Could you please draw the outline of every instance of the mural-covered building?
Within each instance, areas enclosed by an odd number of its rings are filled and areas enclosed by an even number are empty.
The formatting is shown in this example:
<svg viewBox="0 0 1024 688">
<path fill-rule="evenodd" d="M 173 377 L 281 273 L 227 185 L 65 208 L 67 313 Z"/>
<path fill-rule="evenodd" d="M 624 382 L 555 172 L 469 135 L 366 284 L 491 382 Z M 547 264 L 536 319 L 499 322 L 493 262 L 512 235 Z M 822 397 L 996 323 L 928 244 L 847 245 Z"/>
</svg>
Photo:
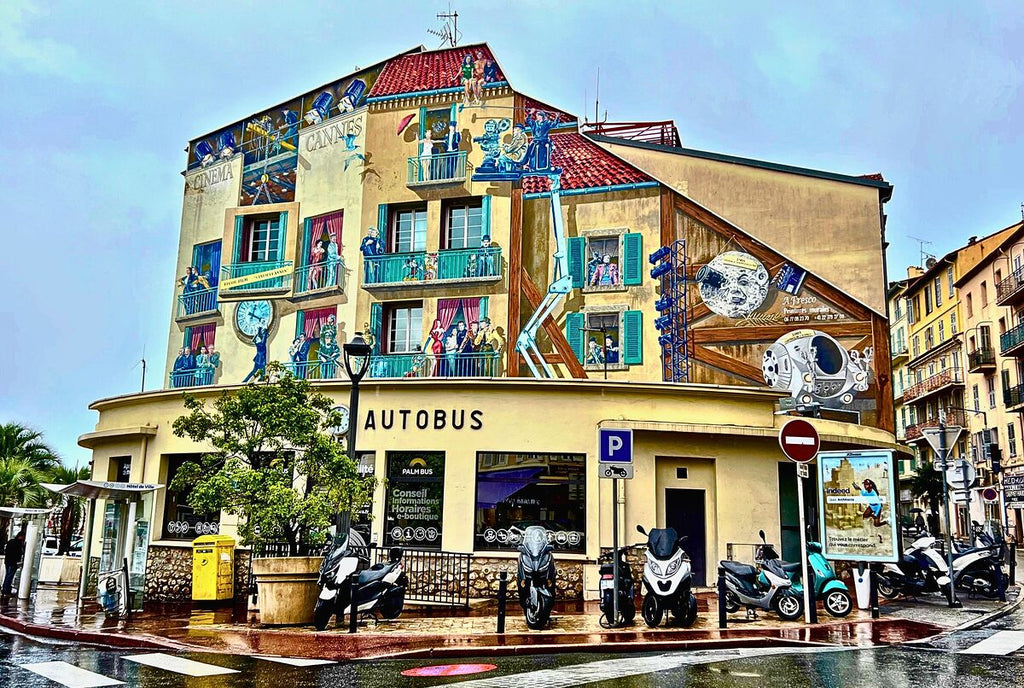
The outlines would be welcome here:
<svg viewBox="0 0 1024 688">
<path fill-rule="evenodd" d="M 597 594 L 595 555 L 611 543 L 611 508 L 618 503 L 624 534 L 638 525 L 675 527 L 688 538 L 698 582 L 706 582 L 731 543 L 751 542 L 762 527 L 790 559 L 799 543 L 795 469 L 778 451 L 779 412 L 815 414 L 825 448 L 896 447 L 883 258 L 885 204 L 893 189 L 880 175 L 850 176 L 683 148 L 671 123 L 653 139 L 646 126 L 582 126 L 575 116 L 518 90 L 486 43 L 432 51 L 413 49 L 191 141 L 184 185 L 175 306 L 169 321 L 165 390 L 98 400 L 99 422 L 79 443 L 92 449 L 94 476 L 167 485 L 182 462 L 203 450 L 169 431 L 182 409 L 182 389 L 208 398 L 259 376 L 268 361 L 279 361 L 344 406 L 350 393 L 338 349 L 357 332 L 367 333 L 374 346 L 358 417 L 360 461 L 380 479 L 368 534 L 380 544 L 473 553 L 473 594 L 485 594 L 498 564 L 514 558 L 513 526 L 540 522 L 552 531 L 568 595 Z M 132 558 L 146 573 L 148 594 L 173 599 L 187 583 L 169 573 L 198 533 L 235 531 L 229 518 L 198 518 L 187 505 L 187 496 L 160 489 L 138 513 L 152 519 Z M 600 426 L 634 430 L 635 478 L 621 482 L 616 500 L 609 482 L 598 478 L 596 436 Z M 394 508 L 398 495 L 430 478 L 429 498 L 412 522 Z M 429 478 L 403 474 L 412 460 L 429 467 Z"/>
</svg>

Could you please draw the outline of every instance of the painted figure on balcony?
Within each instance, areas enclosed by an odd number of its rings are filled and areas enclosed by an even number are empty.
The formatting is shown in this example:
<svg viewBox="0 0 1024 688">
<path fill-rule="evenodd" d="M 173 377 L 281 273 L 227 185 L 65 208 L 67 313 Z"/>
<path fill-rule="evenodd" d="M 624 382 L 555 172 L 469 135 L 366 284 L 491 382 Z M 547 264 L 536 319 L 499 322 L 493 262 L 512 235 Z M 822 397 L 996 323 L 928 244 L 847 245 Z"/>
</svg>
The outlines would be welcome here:
<svg viewBox="0 0 1024 688">
<path fill-rule="evenodd" d="M 466 265 L 463 277 L 468 278 L 474 278 L 478 276 L 479 272 L 479 263 L 478 256 L 474 254 L 469 254 L 466 258 Z"/>
<path fill-rule="evenodd" d="M 597 266 L 591 279 L 590 284 L 596 286 L 617 286 L 619 283 L 619 277 L 618 266 L 611 262 L 611 256 L 605 253 Z"/>
<path fill-rule="evenodd" d="M 422 136 L 417 141 L 418 148 L 417 152 L 419 163 L 419 181 L 431 181 L 431 168 L 433 160 L 433 142 L 429 130 L 425 130 Z"/>
<path fill-rule="evenodd" d="M 481 245 L 478 250 L 477 257 L 478 255 L 479 269 L 478 276 L 486 277 L 500 274 L 499 255 L 499 251 L 497 247 L 492 244 L 490 235 L 484 234 L 481 239 Z"/>
<path fill-rule="evenodd" d="M 370 226 L 367 231 L 367 235 L 362 240 L 360 246 L 360 251 L 365 258 L 366 272 L 365 281 L 369 283 L 373 283 L 377 281 L 378 270 L 379 266 L 377 261 L 372 259 L 378 256 L 383 255 L 385 250 L 384 243 L 378 236 L 378 231 L 376 227 Z"/>
<path fill-rule="evenodd" d="M 445 351 L 444 366 L 440 376 L 443 377 L 451 377 L 456 375 L 456 363 L 459 345 L 456 330 L 452 328 L 444 339 Z"/>
<path fill-rule="evenodd" d="M 445 160 L 445 178 L 452 179 L 457 176 L 458 154 L 461 141 L 461 135 L 458 131 L 456 121 L 449 121 L 448 128 L 443 144 L 446 155 Z"/>
<path fill-rule="evenodd" d="M 587 353 L 585 359 L 585 364 L 590 365 L 599 365 L 604 363 L 604 357 L 602 349 L 594 337 L 590 337 L 587 346 Z"/>
<path fill-rule="evenodd" d="M 215 369 L 213 365 L 211 355 L 208 348 L 205 345 L 200 347 L 200 352 L 196 359 L 197 384 L 202 385 L 208 385 L 212 383 Z"/>
<path fill-rule="evenodd" d="M 317 352 L 320 368 L 320 379 L 333 379 L 340 364 L 341 350 L 337 342 L 336 328 L 333 324 L 334 315 L 331 315 L 328 323 L 322 326 L 320 334 L 320 344 Z"/>
<path fill-rule="evenodd" d="M 605 335 L 605 358 L 608 364 L 618 364 L 620 361 L 620 350 L 618 346 L 610 335 Z"/>
<path fill-rule="evenodd" d="M 424 270 L 424 280 L 429 281 L 437 278 L 438 253 L 428 253 L 425 255 Z"/>
<path fill-rule="evenodd" d="M 243 380 L 243 384 L 247 383 L 252 379 L 258 375 L 262 377 L 266 375 L 268 330 L 267 328 L 261 325 L 253 336 L 251 340 L 256 349 L 256 353 L 253 360 L 254 364 L 253 368 L 250 372 Z"/>
<path fill-rule="evenodd" d="M 548 170 L 551 166 L 551 155 L 553 147 L 549 134 L 551 128 L 557 125 L 560 120 L 561 114 L 556 114 L 553 118 L 550 112 L 542 110 L 528 109 L 526 119 L 526 124 L 530 129 L 533 137 L 527 157 L 527 166 L 534 170 Z"/>
<path fill-rule="evenodd" d="M 306 377 L 308 353 L 314 340 L 306 338 L 305 334 L 299 334 L 293 341 L 289 349 L 289 354 L 293 364 L 293 372 L 294 376 L 301 379 Z"/>
<path fill-rule="evenodd" d="M 460 75 L 463 88 L 463 100 L 462 107 L 470 106 L 470 100 L 474 92 L 474 82 L 473 71 L 474 63 L 472 55 L 468 53 L 462 59 Z"/>
<path fill-rule="evenodd" d="M 310 267 L 306 286 L 309 291 L 316 290 L 321 288 L 321 281 L 323 274 L 324 249 L 320 242 L 315 242 L 311 248 L 310 263 Z"/>
<path fill-rule="evenodd" d="M 331 232 L 328 237 L 326 248 L 325 280 L 324 283 L 326 287 L 333 287 L 338 285 L 338 273 L 340 265 L 339 249 L 335 232 Z"/>
<path fill-rule="evenodd" d="M 404 261 L 403 268 L 403 281 L 420 281 L 422 277 L 422 269 L 418 259 L 411 257 Z"/>
</svg>

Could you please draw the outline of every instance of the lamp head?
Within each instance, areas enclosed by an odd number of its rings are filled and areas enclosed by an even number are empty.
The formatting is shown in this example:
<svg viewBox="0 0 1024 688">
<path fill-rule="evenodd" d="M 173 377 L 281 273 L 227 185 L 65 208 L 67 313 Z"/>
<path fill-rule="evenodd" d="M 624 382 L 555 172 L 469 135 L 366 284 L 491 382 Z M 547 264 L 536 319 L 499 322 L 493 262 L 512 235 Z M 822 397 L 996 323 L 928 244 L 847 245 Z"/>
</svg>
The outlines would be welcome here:
<svg viewBox="0 0 1024 688">
<path fill-rule="evenodd" d="M 368 368 L 370 356 L 372 352 L 372 347 L 364 340 L 361 332 L 356 332 L 352 340 L 343 345 L 344 359 L 344 363 L 349 377 L 354 383 L 358 383 L 364 376 Z"/>
</svg>

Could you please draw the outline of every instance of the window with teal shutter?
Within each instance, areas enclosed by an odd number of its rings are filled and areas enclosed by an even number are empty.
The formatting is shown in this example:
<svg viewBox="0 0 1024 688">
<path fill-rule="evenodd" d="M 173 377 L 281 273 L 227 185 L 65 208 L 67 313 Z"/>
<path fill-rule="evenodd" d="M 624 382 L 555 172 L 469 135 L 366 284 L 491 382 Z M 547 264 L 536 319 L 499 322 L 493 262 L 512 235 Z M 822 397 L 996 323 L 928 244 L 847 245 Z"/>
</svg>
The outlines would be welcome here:
<svg viewBox="0 0 1024 688">
<path fill-rule="evenodd" d="M 388 204 L 379 204 L 378 209 L 378 213 L 377 226 L 379 238 L 383 245 L 387 248 L 388 238 Z"/>
<path fill-rule="evenodd" d="M 628 233 L 623 236 L 623 284 L 628 285 L 640 285 L 642 282 L 643 271 L 644 267 L 642 245 L 642 234 L 638 233 Z"/>
<path fill-rule="evenodd" d="M 279 214 L 279 226 L 275 252 L 268 254 L 267 260 L 272 261 L 282 260 L 286 250 L 287 219 L 288 215 L 287 210 Z"/>
<path fill-rule="evenodd" d="M 585 315 L 582 313 L 567 313 L 565 322 L 566 336 L 570 346 L 580 363 L 584 362 L 585 352 L 585 332 L 583 328 L 585 327 Z"/>
<path fill-rule="evenodd" d="M 299 335 L 304 333 L 304 329 L 305 311 L 299 310 L 296 314 L 296 326 L 295 337 L 297 338 Z"/>
<path fill-rule="evenodd" d="M 373 344 L 372 355 L 380 355 L 381 351 L 381 340 L 383 336 L 382 327 L 382 303 L 372 303 L 370 314 L 370 333 L 363 333 L 372 335 L 374 342 Z"/>
<path fill-rule="evenodd" d="M 244 216 L 238 214 L 235 218 L 234 240 L 233 255 L 233 263 L 241 263 L 242 247 L 244 232 Z"/>
<path fill-rule="evenodd" d="M 583 237 L 570 237 L 568 240 L 568 250 L 569 272 L 572 278 L 573 288 L 582 289 L 585 285 L 585 261 L 586 239 Z"/>
<path fill-rule="evenodd" d="M 642 364 L 643 352 L 642 332 L 643 312 L 638 310 L 630 310 L 623 313 L 621 346 L 623 363 L 627 365 L 637 365 Z"/>
<path fill-rule="evenodd" d="M 479 298 L 479 320 L 481 321 L 488 316 L 488 302 L 489 298 L 486 296 Z"/>
<path fill-rule="evenodd" d="M 485 194 L 482 199 L 481 213 L 482 217 L 482 236 L 491 236 L 491 196 Z"/>
<path fill-rule="evenodd" d="M 303 222 L 303 233 L 302 254 L 299 262 L 300 266 L 306 266 L 310 264 L 312 243 L 312 228 L 313 218 L 305 218 Z"/>
</svg>

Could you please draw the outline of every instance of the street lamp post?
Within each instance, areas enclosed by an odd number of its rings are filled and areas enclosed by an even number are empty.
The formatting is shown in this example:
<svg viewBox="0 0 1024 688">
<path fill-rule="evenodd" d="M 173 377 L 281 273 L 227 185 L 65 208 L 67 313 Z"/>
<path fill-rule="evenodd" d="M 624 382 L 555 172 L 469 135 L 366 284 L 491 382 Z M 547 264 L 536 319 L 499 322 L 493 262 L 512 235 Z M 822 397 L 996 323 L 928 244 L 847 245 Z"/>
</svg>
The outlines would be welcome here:
<svg viewBox="0 0 1024 688">
<path fill-rule="evenodd" d="M 352 340 L 343 345 L 343 357 L 345 368 L 351 383 L 349 410 L 349 419 L 347 433 L 347 452 L 352 461 L 357 461 L 356 450 L 356 439 L 358 420 L 359 383 L 366 373 L 368 368 L 372 347 L 364 340 L 361 332 L 356 332 Z M 339 517 L 339 530 L 341 526 L 341 518 Z"/>
</svg>

